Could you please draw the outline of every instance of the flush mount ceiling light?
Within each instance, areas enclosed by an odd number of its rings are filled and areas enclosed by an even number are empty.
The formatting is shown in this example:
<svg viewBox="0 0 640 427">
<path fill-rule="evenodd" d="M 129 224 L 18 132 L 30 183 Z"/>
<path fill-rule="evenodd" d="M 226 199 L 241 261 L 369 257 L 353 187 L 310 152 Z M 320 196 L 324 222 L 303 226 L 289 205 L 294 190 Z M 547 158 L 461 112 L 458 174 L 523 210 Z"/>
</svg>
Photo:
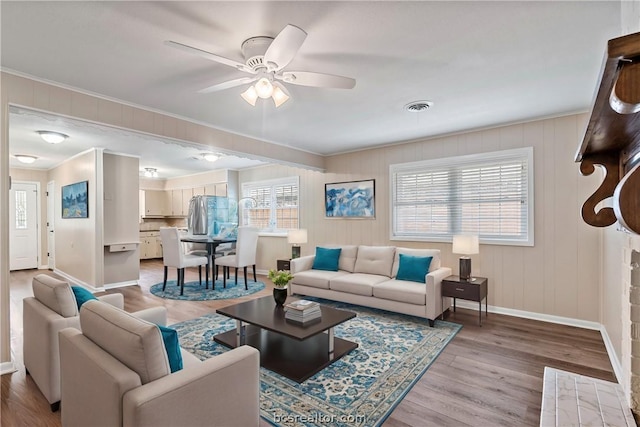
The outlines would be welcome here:
<svg viewBox="0 0 640 427">
<path fill-rule="evenodd" d="M 404 107 L 405 110 L 411 112 L 415 112 L 417 113 L 426 111 L 435 104 L 431 101 L 422 100 L 420 101 L 416 101 L 406 104 Z"/>
<path fill-rule="evenodd" d="M 17 154 L 13 156 L 22 163 L 26 164 L 30 164 L 34 162 L 38 159 L 38 157 L 29 155 Z"/>
<path fill-rule="evenodd" d="M 147 177 L 152 178 L 156 178 L 158 177 L 158 173 L 156 168 L 144 168 L 144 176 Z"/>
<path fill-rule="evenodd" d="M 62 142 L 69 137 L 68 136 L 68 135 L 62 133 L 51 131 L 46 131 L 41 130 L 36 132 L 41 136 L 41 138 L 45 141 L 52 144 L 57 144 Z"/>
<path fill-rule="evenodd" d="M 214 162 L 218 160 L 221 156 L 219 154 L 211 153 L 203 153 L 201 155 L 203 159 L 210 162 Z"/>
</svg>

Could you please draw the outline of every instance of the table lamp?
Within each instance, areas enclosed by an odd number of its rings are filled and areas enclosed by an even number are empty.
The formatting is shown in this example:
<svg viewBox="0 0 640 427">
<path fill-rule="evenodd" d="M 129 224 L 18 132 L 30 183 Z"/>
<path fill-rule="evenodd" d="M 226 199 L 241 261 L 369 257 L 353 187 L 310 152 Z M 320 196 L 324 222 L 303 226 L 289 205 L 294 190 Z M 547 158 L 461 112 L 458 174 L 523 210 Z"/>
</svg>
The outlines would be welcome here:
<svg viewBox="0 0 640 427">
<path fill-rule="evenodd" d="M 456 254 L 462 254 L 466 256 L 460 256 L 459 271 L 460 269 L 459 276 L 461 280 L 469 280 L 471 277 L 471 258 L 467 255 L 478 254 L 479 252 L 479 239 L 477 235 L 455 235 L 453 238 L 453 245 L 452 252 Z"/>
<path fill-rule="evenodd" d="M 292 259 L 299 258 L 300 256 L 300 244 L 307 243 L 307 229 L 294 229 L 288 231 L 288 243 L 292 244 Z"/>
</svg>

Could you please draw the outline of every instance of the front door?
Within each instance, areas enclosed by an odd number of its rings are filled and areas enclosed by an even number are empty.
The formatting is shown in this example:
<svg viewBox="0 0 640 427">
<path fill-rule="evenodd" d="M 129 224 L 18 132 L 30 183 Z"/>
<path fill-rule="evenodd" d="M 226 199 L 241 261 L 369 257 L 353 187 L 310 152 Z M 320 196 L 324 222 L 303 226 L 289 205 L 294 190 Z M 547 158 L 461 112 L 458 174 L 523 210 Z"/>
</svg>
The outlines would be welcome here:
<svg viewBox="0 0 640 427">
<path fill-rule="evenodd" d="M 37 183 L 14 183 L 10 191 L 10 214 L 9 218 L 10 240 L 10 270 L 16 270 L 38 268 L 38 250 Z"/>
</svg>

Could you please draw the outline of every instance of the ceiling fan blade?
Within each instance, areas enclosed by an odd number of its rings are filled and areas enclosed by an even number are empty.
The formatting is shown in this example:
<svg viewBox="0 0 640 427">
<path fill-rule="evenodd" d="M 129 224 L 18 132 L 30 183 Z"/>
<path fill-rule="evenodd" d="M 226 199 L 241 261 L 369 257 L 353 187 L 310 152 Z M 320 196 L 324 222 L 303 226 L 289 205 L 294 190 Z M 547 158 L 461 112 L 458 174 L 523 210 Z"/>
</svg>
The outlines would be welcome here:
<svg viewBox="0 0 640 427">
<path fill-rule="evenodd" d="M 176 42 L 172 41 L 165 41 L 164 44 L 171 47 L 181 50 L 188 53 L 194 54 L 213 61 L 229 66 L 233 67 L 239 70 L 255 74 L 255 72 L 244 64 L 237 61 L 214 54 L 203 50 Z"/>
<path fill-rule="evenodd" d="M 287 72 L 283 72 L 275 77 L 287 83 L 298 85 L 316 87 L 351 89 L 355 86 L 356 82 L 355 79 L 341 76 L 326 74 L 312 72 L 298 71 L 291 71 Z"/>
<path fill-rule="evenodd" d="M 217 84 L 211 86 L 200 90 L 199 89 L 198 93 L 210 93 L 223 90 L 234 87 L 242 85 L 252 83 L 258 79 L 255 77 L 245 77 L 236 79 Z"/>
<path fill-rule="evenodd" d="M 307 34 L 304 30 L 294 25 L 288 24 L 276 37 L 271 43 L 264 55 L 263 63 L 267 64 L 268 71 L 276 71 L 280 70 L 290 63 L 306 38 Z"/>
</svg>

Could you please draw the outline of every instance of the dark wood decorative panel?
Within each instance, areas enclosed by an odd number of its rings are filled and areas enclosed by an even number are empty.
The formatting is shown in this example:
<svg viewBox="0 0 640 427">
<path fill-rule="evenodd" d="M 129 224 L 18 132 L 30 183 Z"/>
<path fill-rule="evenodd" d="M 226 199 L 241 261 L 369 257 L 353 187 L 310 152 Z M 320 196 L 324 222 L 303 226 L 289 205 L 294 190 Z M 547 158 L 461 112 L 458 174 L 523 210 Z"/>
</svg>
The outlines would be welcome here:
<svg viewBox="0 0 640 427">
<path fill-rule="evenodd" d="M 583 141 L 576 156 L 576 161 L 581 163 L 580 170 L 583 175 L 589 175 L 595 171 L 595 165 L 600 165 L 606 170 L 606 175 L 601 185 L 583 204 L 582 213 L 583 218 L 588 224 L 599 227 L 609 226 L 618 221 L 630 231 L 640 234 L 640 172 L 637 167 L 640 163 L 640 33 L 609 40 L 600 82 L 592 108 L 591 115 Z M 597 204 L 613 196 L 614 208 L 606 207 L 596 211 Z"/>
</svg>

